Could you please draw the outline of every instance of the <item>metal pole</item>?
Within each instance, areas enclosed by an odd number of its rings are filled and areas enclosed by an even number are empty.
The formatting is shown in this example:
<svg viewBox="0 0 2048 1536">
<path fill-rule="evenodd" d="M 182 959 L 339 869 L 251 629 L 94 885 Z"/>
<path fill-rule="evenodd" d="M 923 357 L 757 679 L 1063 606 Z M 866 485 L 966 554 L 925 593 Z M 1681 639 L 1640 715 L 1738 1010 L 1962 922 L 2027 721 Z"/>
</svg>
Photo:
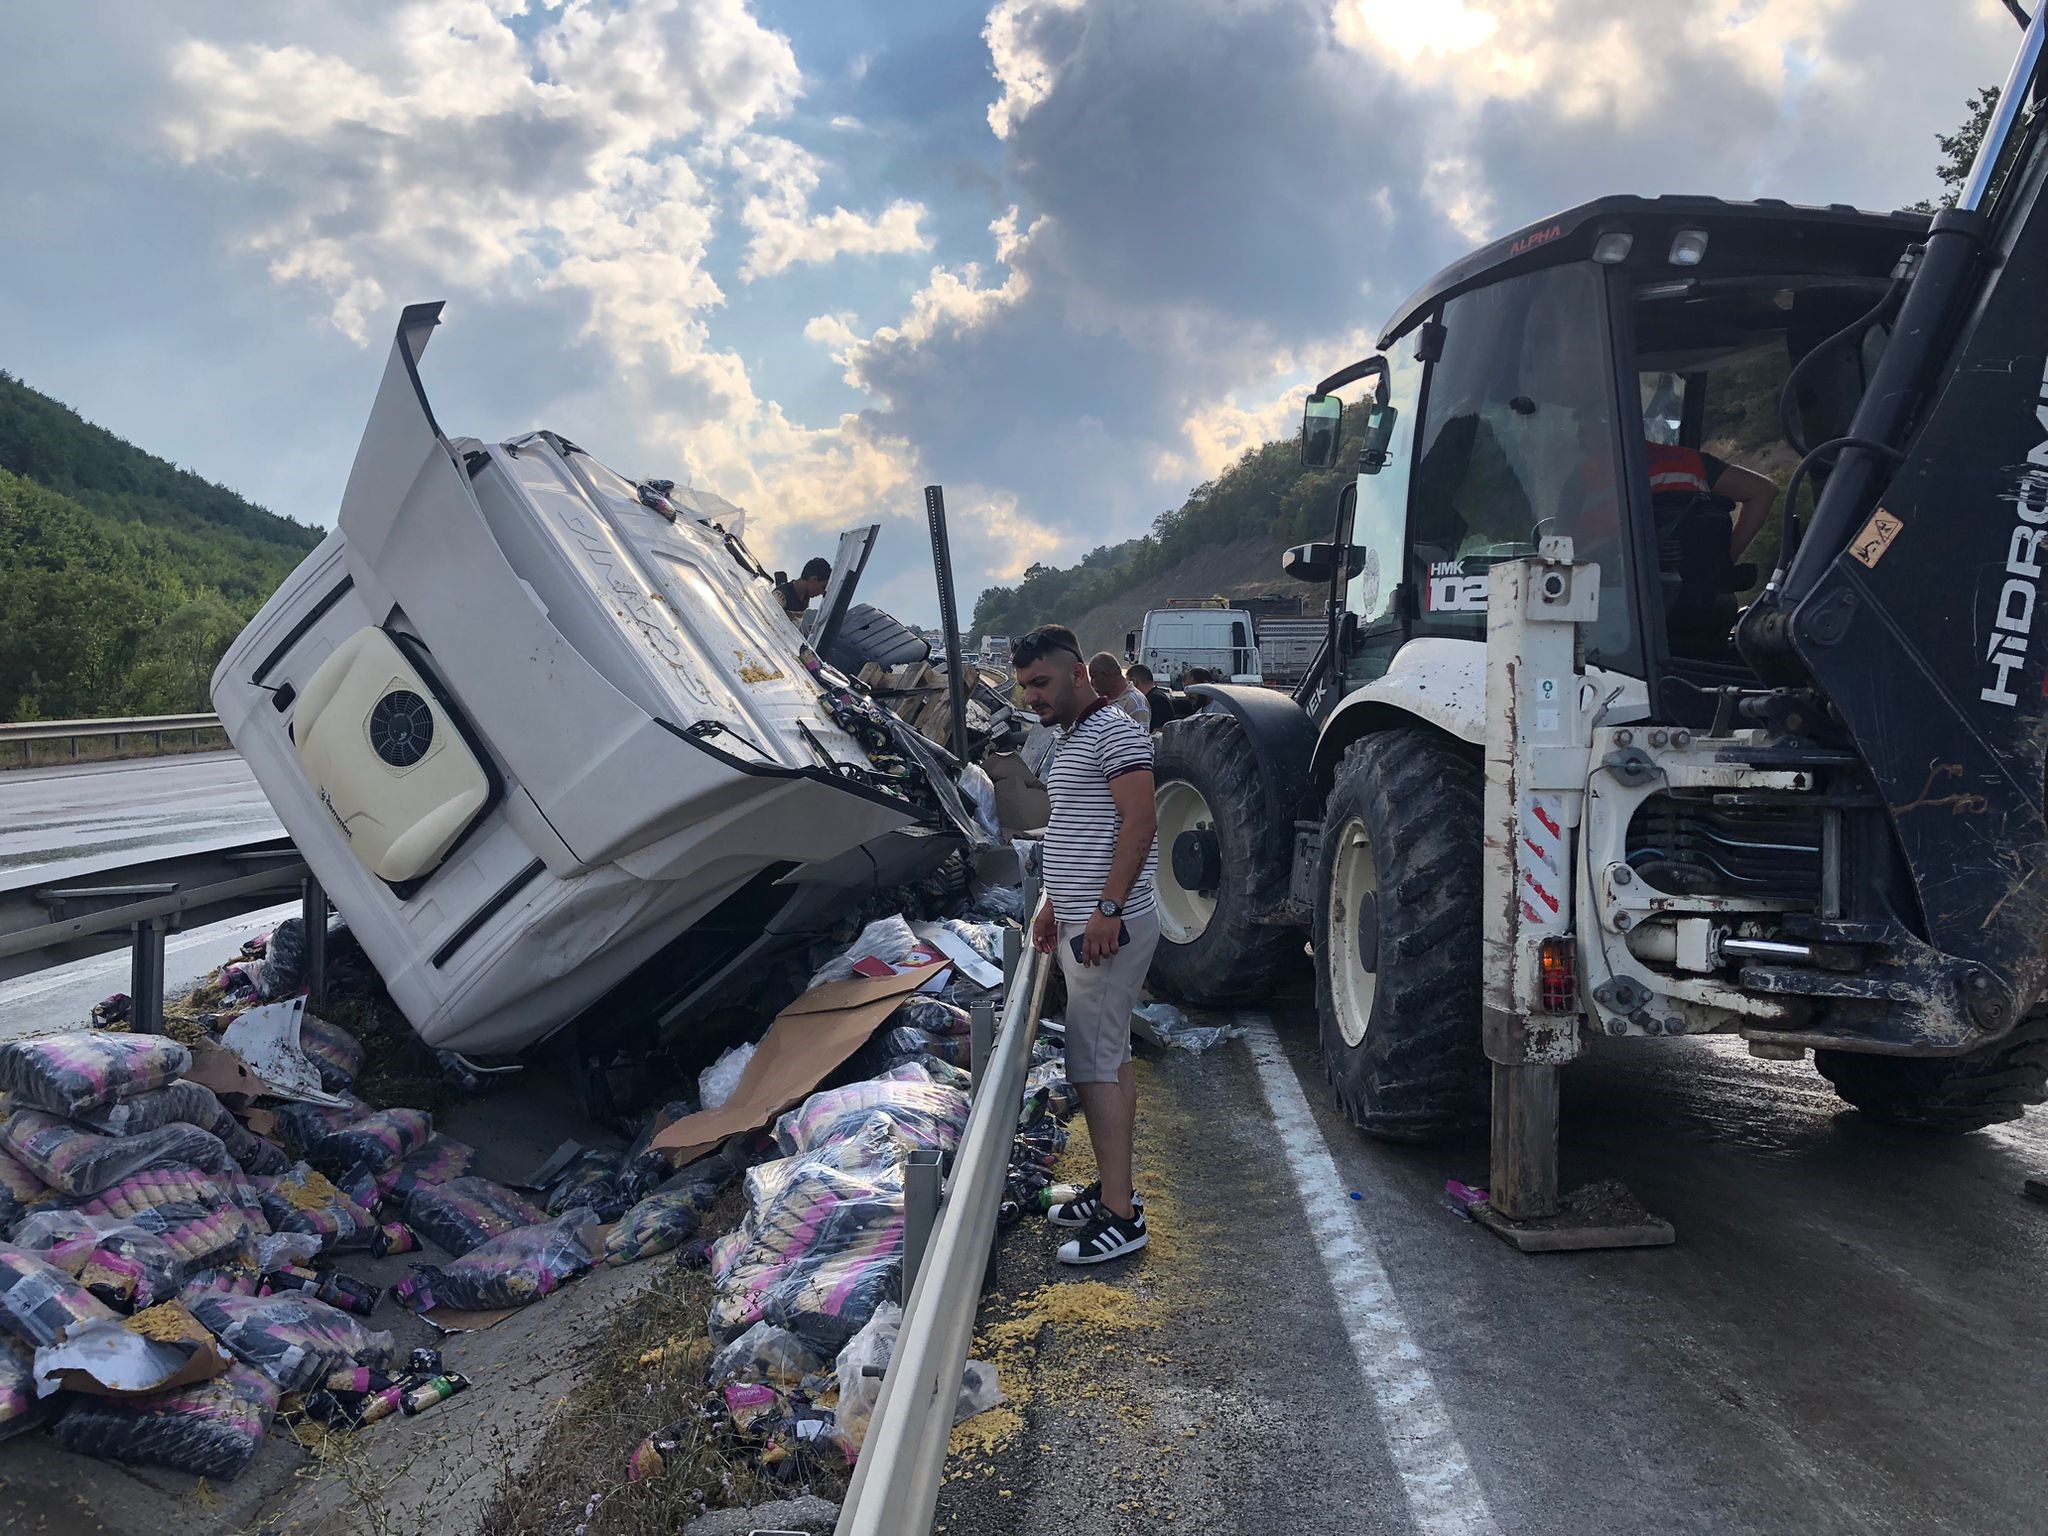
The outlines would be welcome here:
<svg viewBox="0 0 2048 1536">
<path fill-rule="evenodd" d="M 975 1001 L 971 1006 L 970 1063 L 973 1080 L 969 1096 L 978 1091 L 993 1041 L 997 1022 L 998 1004 L 993 998 Z"/>
<path fill-rule="evenodd" d="M 947 666 L 952 752 L 963 763 L 968 757 L 965 681 L 942 487 L 931 484 L 924 489 L 934 559 L 942 632 Z"/>
<path fill-rule="evenodd" d="M 1491 1163 L 1488 1204 L 1509 1221 L 1529 1221 L 1555 1215 L 1558 1209 L 1558 1136 L 1559 1068 L 1554 1065 L 1493 1064 Z"/>
<path fill-rule="evenodd" d="M 911 1294 L 930 1242 L 940 1208 L 942 1190 L 940 1152 L 936 1149 L 916 1149 L 909 1154 L 904 1173 L 905 1210 L 904 1250 L 902 1262 L 901 1293 L 906 1300 Z"/>
<path fill-rule="evenodd" d="M 131 974 L 131 1028 L 138 1033 L 161 1034 L 163 1022 L 166 916 L 154 916 L 137 921 L 132 927 Z"/>
<path fill-rule="evenodd" d="M 306 948 L 306 972 L 309 1002 L 320 1002 L 324 997 L 327 967 L 327 900 L 318 877 L 309 872 L 302 885 L 302 919 L 304 927 Z"/>
</svg>

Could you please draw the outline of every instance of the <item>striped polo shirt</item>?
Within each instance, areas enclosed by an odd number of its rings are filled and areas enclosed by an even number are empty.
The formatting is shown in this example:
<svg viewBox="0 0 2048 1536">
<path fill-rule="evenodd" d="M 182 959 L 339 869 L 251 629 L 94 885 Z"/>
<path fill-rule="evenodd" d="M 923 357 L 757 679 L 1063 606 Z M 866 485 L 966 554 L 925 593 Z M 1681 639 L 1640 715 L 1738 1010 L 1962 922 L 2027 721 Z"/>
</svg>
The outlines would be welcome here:
<svg viewBox="0 0 2048 1536">
<path fill-rule="evenodd" d="M 1127 714 L 1097 698 L 1072 727 L 1059 732 L 1050 770 L 1042 776 L 1053 807 L 1044 840 L 1042 862 L 1045 886 L 1059 923 L 1085 923 L 1095 912 L 1112 867 L 1122 821 L 1109 788 L 1110 781 L 1128 772 L 1153 770 L 1150 734 Z M 1123 903 L 1127 914 L 1138 915 L 1154 907 L 1155 842 Z"/>
</svg>

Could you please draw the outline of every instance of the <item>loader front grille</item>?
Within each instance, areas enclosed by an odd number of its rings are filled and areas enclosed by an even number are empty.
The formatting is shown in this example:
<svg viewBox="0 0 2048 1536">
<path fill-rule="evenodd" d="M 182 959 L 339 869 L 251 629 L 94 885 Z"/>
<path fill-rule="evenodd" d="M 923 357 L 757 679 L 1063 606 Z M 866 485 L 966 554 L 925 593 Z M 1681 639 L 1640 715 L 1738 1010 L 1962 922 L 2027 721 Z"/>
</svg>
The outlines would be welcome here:
<svg viewBox="0 0 2048 1536">
<path fill-rule="evenodd" d="M 1712 794 L 1686 795 L 1664 792 L 1645 800 L 1630 825 L 1626 859 L 1635 872 L 1656 888 L 1669 894 L 1766 897 L 1816 901 L 1821 889 L 1821 836 L 1819 811 L 1803 808 L 1716 805 Z"/>
</svg>

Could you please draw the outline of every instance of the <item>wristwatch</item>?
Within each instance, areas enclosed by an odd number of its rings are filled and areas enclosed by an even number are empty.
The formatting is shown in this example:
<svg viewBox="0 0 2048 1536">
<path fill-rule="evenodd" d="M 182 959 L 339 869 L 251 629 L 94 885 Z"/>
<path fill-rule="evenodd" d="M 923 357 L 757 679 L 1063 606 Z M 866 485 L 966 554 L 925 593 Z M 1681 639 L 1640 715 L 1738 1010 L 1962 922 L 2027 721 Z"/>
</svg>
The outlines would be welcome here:
<svg viewBox="0 0 2048 1536">
<path fill-rule="evenodd" d="M 1098 901 L 1097 910 L 1102 916 L 1114 918 L 1122 915 L 1123 909 L 1121 905 L 1114 901 L 1105 898 Z"/>
</svg>

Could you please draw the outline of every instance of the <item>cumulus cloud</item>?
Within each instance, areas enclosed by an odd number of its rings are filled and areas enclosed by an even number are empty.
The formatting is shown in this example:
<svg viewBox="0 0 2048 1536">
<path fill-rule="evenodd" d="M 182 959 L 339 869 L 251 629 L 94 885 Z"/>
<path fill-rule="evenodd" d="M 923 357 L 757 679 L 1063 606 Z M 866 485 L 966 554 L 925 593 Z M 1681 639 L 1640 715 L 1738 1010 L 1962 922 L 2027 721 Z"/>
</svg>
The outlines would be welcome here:
<svg viewBox="0 0 2048 1536">
<path fill-rule="evenodd" d="M 814 508 L 856 509 L 908 480 L 903 441 L 848 418 L 806 429 L 758 394 L 738 353 L 714 340 L 711 317 L 727 300 L 708 260 L 730 194 L 748 238 L 743 280 L 853 254 L 928 250 L 923 205 L 897 199 L 873 216 L 809 207 L 827 169 L 816 156 L 762 126 L 790 112 L 803 87 L 790 39 L 758 22 L 743 0 L 640 0 L 632 6 L 572 0 L 515 30 L 507 21 L 525 5 L 467 0 L 410 0 L 327 45 L 191 40 L 174 49 L 168 71 L 179 92 L 162 132 L 184 163 L 266 183 L 277 195 L 238 238 L 278 282 L 320 289 L 335 327 L 360 344 L 380 339 L 398 300 L 452 288 L 470 300 L 567 300 L 581 335 L 615 359 L 631 409 L 631 442 L 679 457 L 689 473 L 754 506 L 756 525 L 802 527 Z"/>
<path fill-rule="evenodd" d="M 1102 543 L 1140 531 L 1175 492 L 1291 425 L 1305 384 L 1368 350 L 1374 329 L 1405 293 L 1454 256 L 1568 205 L 1611 192 L 1700 192 L 1893 206 L 1924 194 L 1931 182 L 1932 133 L 1952 125 L 1970 88 L 1997 76 L 2016 36 L 1998 4 L 1933 9 L 1897 0 L 1421 0 L 1179 0 L 1168 26 L 1144 0 L 996 0 L 982 26 L 991 80 L 986 120 L 999 145 L 1011 248 L 993 263 L 941 263 L 895 321 L 862 333 L 847 314 L 820 316 L 807 330 L 873 403 L 867 417 L 914 444 L 928 462 L 971 459 L 1041 521 Z"/>
<path fill-rule="evenodd" d="M 920 227 L 928 211 L 922 203 L 897 199 L 877 215 L 861 215 L 836 206 L 823 215 L 810 212 L 810 201 L 823 179 L 820 159 L 787 139 L 751 135 L 731 151 L 731 162 L 748 191 L 739 219 L 751 235 L 741 276 L 748 280 L 779 274 L 793 266 L 822 264 L 843 255 L 900 253 L 930 250 L 932 242 Z"/>
</svg>

